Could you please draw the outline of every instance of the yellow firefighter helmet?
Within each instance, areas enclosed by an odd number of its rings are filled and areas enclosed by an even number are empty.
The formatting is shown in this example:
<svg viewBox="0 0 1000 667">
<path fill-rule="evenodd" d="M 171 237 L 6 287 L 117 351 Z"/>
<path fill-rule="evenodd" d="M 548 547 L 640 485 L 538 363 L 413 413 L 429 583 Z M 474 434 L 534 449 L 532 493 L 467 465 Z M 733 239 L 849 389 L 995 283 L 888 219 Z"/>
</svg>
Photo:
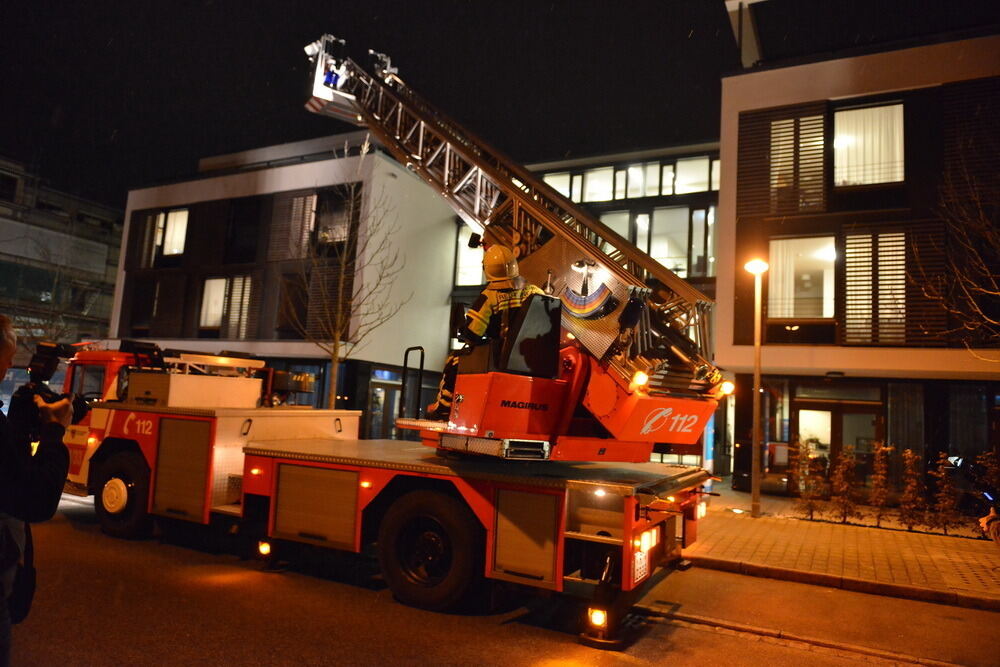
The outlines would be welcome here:
<svg viewBox="0 0 1000 667">
<path fill-rule="evenodd" d="M 517 261 L 511 249 L 500 245 L 491 245 L 484 255 L 483 266 L 488 283 L 492 286 L 496 283 L 503 282 L 510 283 L 512 279 L 519 277 L 519 271 Z"/>
</svg>

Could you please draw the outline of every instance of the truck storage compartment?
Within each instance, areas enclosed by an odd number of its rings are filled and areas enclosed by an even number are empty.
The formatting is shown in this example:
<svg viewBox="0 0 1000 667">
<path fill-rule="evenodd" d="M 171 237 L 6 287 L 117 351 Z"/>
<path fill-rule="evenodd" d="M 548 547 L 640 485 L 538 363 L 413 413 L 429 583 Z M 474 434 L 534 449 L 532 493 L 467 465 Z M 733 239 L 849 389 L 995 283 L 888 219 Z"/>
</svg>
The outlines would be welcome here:
<svg viewBox="0 0 1000 667">
<path fill-rule="evenodd" d="M 278 466 L 277 496 L 274 533 L 276 537 L 325 545 L 350 550 L 354 550 L 356 515 L 356 497 L 358 485 L 358 472 L 287 464 L 282 464 Z"/>
<path fill-rule="evenodd" d="M 496 577 L 546 588 L 556 588 L 556 548 L 559 524 L 559 497 L 554 495 L 501 489 L 497 491 L 496 545 L 494 559 L 494 570 Z"/>
<path fill-rule="evenodd" d="M 203 520 L 206 503 L 212 430 L 210 421 L 164 417 L 160 421 L 152 512 L 156 514 L 199 522 Z"/>
</svg>

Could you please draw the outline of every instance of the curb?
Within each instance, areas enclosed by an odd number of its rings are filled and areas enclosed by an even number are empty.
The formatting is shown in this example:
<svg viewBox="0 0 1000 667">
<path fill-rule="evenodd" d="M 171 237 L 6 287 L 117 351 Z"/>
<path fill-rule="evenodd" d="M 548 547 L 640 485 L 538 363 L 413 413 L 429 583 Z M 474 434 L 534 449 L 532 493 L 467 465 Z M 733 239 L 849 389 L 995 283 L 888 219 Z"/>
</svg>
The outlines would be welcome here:
<svg viewBox="0 0 1000 667">
<path fill-rule="evenodd" d="M 955 664 L 927 658 L 921 658 L 860 645 L 808 637 L 802 635 L 703 616 L 659 609 L 640 605 L 636 607 L 651 615 L 685 623 L 721 628 L 728 630 L 831 649 L 875 657 L 895 663 L 901 662 L 915 664 L 941 666 L 950 666 Z"/>
<path fill-rule="evenodd" d="M 840 576 L 830 574 L 713 558 L 704 556 L 686 556 L 696 566 L 740 574 L 836 588 L 857 592 L 930 602 L 947 605 L 996 611 L 1000 611 L 1000 598 L 985 597 L 945 590 L 925 588 L 915 586 Z"/>
</svg>

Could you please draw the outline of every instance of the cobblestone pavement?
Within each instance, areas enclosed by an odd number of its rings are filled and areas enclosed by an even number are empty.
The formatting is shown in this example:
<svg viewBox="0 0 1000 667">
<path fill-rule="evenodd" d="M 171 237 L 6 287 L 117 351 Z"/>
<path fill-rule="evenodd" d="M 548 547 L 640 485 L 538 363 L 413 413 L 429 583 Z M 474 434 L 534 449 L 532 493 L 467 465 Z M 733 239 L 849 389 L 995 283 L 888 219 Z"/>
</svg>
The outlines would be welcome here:
<svg viewBox="0 0 1000 667">
<path fill-rule="evenodd" d="M 709 514 L 699 525 L 696 543 L 684 551 L 685 556 L 699 566 L 873 593 L 990 609 L 1000 610 L 1000 546 L 985 540 L 792 518 L 792 501 L 786 498 L 762 497 L 762 517 L 752 518 L 749 513 L 749 495 L 719 488 L 722 498 L 714 498 Z"/>
</svg>

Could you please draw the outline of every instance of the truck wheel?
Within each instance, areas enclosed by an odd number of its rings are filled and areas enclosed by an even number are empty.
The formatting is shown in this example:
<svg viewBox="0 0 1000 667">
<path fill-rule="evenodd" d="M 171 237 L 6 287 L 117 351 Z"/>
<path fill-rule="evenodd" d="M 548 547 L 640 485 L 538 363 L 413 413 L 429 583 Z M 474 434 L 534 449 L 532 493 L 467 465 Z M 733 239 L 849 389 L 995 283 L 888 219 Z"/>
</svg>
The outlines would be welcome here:
<svg viewBox="0 0 1000 667">
<path fill-rule="evenodd" d="M 121 452 L 113 455 L 99 467 L 95 499 L 95 509 L 103 531 L 112 536 L 124 538 L 142 537 L 148 533 L 150 525 L 150 518 L 147 512 L 147 505 L 149 494 L 149 469 L 142 455 L 135 452 Z"/>
<path fill-rule="evenodd" d="M 447 610 L 460 605 L 477 589 L 482 577 L 484 541 L 480 524 L 465 505 L 452 497 L 433 491 L 414 491 L 400 498 L 388 510 L 380 526 L 378 542 L 379 561 L 384 578 L 396 598 L 405 604 L 435 611 Z"/>
</svg>

